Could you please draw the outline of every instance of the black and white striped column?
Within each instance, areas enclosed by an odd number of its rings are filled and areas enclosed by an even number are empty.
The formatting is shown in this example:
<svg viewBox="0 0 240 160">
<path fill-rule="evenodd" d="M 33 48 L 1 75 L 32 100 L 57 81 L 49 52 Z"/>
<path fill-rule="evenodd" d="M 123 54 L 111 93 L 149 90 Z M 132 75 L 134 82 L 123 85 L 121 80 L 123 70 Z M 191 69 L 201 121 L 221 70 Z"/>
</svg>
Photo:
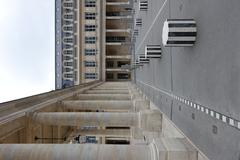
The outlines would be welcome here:
<svg viewBox="0 0 240 160">
<path fill-rule="evenodd" d="M 145 57 L 148 58 L 161 58 L 161 53 L 162 53 L 161 49 L 161 45 L 146 45 L 145 48 Z"/>
<path fill-rule="evenodd" d="M 139 27 L 142 26 L 142 19 L 141 18 L 137 18 L 135 22 L 135 25 Z"/>
<path fill-rule="evenodd" d="M 148 58 L 144 56 L 146 55 L 143 54 L 139 55 L 138 59 L 139 63 L 144 63 L 142 64 L 149 63 L 150 62 L 149 58 Z"/>
<path fill-rule="evenodd" d="M 139 32 L 138 29 L 134 29 L 134 33 L 133 34 L 134 36 L 138 36 Z"/>
<path fill-rule="evenodd" d="M 138 60 L 137 59 L 134 63 L 134 66 L 139 67 L 139 66 L 143 66 L 143 64 L 141 62 L 140 64 Z"/>
<path fill-rule="evenodd" d="M 196 40 L 197 30 L 196 26 L 196 22 L 192 19 L 167 19 L 164 23 L 162 35 L 162 42 L 164 46 L 169 47 L 180 47 L 193 46 Z"/>
<path fill-rule="evenodd" d="M 141 11 L 147 11 L 148 9 L 148 0 L 140 0 L 139 5 L 140 12 Z"/>
</svg>

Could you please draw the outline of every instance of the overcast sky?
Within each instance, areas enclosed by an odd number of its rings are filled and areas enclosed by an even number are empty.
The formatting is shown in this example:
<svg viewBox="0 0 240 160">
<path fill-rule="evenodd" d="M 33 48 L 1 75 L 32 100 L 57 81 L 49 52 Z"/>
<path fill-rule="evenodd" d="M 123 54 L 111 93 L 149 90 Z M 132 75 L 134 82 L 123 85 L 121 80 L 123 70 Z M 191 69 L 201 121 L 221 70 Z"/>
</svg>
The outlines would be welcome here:
<svg viewBox="0 0 240 160">
<path fill-rule="evenodd" d="M 2 102 L 20 98 L 52 90 L 54 89 L 54 16 L 54 0 L 0 0 L 0 103 Z"/>
</svg>

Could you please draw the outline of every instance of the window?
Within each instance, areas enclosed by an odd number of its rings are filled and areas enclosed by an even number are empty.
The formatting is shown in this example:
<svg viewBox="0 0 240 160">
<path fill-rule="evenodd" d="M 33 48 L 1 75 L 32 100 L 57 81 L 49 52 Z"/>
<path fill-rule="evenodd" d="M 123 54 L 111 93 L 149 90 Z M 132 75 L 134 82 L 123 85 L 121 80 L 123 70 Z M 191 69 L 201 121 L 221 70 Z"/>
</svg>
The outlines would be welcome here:
<svg viewBox="0 0 240 160">
<path fill-rule="evenodd" d="M 65 74 L 65 78 L 73 78 L 73 74 Z"/>
<path fill-rule="evenodd" d="M 119 68 L 124 65 L 129 65 L 129 62 L 122 61 L 118 61 L 117 64 L 117 65 Z"/>
<path fill-rule="evenodd" d="M 96 55 L 96 49 L 85 49 L 85 55 Z"/>
<path fill-rule="evenodd" d="M 92 31 L 96 31 L 96 25 L 85 25 L 85 31 L 92 32 Z"/>
<path fill-rule="evenodd" d="M 125 42 L 126 40 L 126 38 L 122 36 L 118 36 L 114 37 L 113 36 L 110 36 L 106 37 L 106 42 Z"/>
<path fill-rule="evenodd" d="M 117 78 L 120 79 L 129 79 L 130 75 L 129 77 L 129 74 L 123 73 L 119 73 L 118 75 L 117 73 Z"/>
<path fill-rule="evenodd" d="M 64 50 L 64 54 L 68 55 L 72 55 L 73 53 L 73 51 L 71 50 Z"/>
<path fill-rule="evenodd" d="M 64 41 L 66 43 L 73 43 L 73 38 L 65 38 Z"/>
<path fill-rule="evenodd" d="M 90 12 L 86 12 L 85 15 L 85 19 L 95 19 L 96 17 L 96 13 Z"/>
<path fill-rule="evenodd" d="M 107 80 L 112 79 L 110 80 L 114 79 L 114 74 L 112 73 L 107 73 L 106 75 L 106 79 L 109 79 Z"/>
<path fill-rule="evenodd" d="M 67 66 L 73 66 L 73 62 L 65 62 L 64 65 Z"/>
<path fill-rule="evenodd" d="M 95 7 L 96 5 L 96 1 L 94 0 L 85 0 L 85 7 Z"/>
<path fill-rule="evenodd" d="M 64 68 L 64 71 L 67 72 L 71 72 L 73 70 L 70 68 Z"/>
<path fill-rule="evenodd" d="M 96 42 L 96 37 L 85 37 L 85 43 L 88 44 L 95 44 Z"/>
<path fill-rule="evenodd" d="M 106 67 L 109 68 L 113 68 L 114 66 L 114 62 L 112 61 L 107 61 L 106 63 Z"/>
<path fill-rule="evenodd" d="M 70 56 L 63 56 L 64 61 L 65 60 L 69 60 L 73 58 Z"/>
<path fill-rule="evenodd" d="M 63 18 L 68 19 L 73 19 L 73 17 L 74 19 L 73 14 L 68 14 L 63 16 L 65 17 Z"/>
<path fill-rule="evenodd" d="M 64 5 L 64 7 L 73 7 L 73 3 L 69 2 L 70 3 L 65 2 Z"/>
<path fill-rule="evenodd" d="M 96 66 L 96 62 L 94 61 L 85 61 L 85 67 L 95 67 Z"/>
<path fill-rule="evenodd" d="M 64 26 L 63 29 L 65 31 L 73 31 L 73 26 Z"/>
<path fill-rule="evenodd" d="M 85 73 L 85 79 L 96 79 L 97 77 L 97 73 Z"/>
</svg>

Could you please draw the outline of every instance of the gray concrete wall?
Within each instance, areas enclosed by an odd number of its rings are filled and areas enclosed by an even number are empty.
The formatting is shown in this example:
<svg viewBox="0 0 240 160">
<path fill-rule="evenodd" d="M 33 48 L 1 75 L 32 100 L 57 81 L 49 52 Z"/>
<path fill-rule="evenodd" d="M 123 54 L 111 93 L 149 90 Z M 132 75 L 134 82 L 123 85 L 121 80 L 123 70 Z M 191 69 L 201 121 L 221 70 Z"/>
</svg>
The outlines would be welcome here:
<svg viewBox="0 0 240 160">
<path fill-rule="evenodd" d="M 162 47 L 162 59 L 151 59 L 149 64 L 144 65 L 144 67 L 137 69 L 135 75 L 136 81 L 139 86 L 144 92 L 196 145 L 201 150 L 212 160 L 240 160 L 240 60 L 240 0 L 149 0 L 149 7 L 147 12 L 139 12 L 136 10 L 137 18 L 141 17 L 143 20 L 143 27 L 138 27 L 139 35 L 135 44 L 135 54 L 140 54 L 144 53 L 144 48 L 146 44 L 162 44 L 161 41 L 163 23 L 166 18 L 194 18 L 197 23 L 197 27 L 198 31 L 196 44 L 192 47 L 181 47 L 170 48 Z M 135 3 L 135 9 L 138 8 L 138 3 Z M 180 102 L 183 98 L 184 103 Z"/>
</svg>

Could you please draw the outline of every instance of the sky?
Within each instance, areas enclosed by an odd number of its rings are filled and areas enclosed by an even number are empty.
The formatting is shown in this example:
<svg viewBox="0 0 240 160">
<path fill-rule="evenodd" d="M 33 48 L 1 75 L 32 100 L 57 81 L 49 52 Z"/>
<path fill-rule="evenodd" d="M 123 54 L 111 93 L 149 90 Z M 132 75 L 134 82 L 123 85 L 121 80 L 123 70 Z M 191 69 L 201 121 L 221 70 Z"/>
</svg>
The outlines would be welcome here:
<svg viewBox="0 0 240 160">
<path fill-rule="evenodd" d="M 54 50 L 55 46 L 54 39 L 54 4 L 55 6 L 54 0 L 0 0 L 0 103 L 3 102 L 49 91 L 54 90 L 55 83 L 54 76 L 55 76 L 54 69 Z"/>
</svg>

